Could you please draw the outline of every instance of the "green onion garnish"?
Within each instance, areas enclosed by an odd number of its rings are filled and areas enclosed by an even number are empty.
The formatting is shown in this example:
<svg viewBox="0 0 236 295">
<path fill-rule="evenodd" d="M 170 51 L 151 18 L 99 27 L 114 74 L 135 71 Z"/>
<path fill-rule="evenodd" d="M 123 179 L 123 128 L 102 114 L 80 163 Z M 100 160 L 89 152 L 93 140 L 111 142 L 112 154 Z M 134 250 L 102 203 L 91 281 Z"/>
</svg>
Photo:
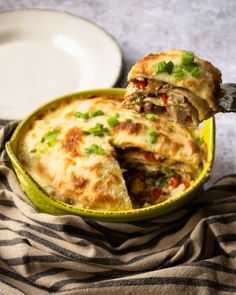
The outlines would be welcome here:
<svg viewBox="0 0 236 295">
<path fill-rule="evenodd" d="M 75 117 L 85 119 L 83 120 L 88 120 L 89 118 L 89 113 L 87 112 L 76 112 L 74 115 Z"/>
<path fill-rule="evenodd" d="M 119 113 L 115 113 L 114 116 L 114 117 L 119 118 L 120 114 L 119 116 Z"/>
<path fill-rule="evenodd" d="M 198 66 L 196 63 L 193 63 L 191 64 L 186 65 L 183 67 L 187 72 L 191 73 L 191 72 L 195 67 L 199 67 Z"/>
<path fill-rule="evenodd" d="M 194 62 L 194 53 L 190 51 L 186 51 L 182 56 L 181 61 L 182 65 L 188 65 Z"/>
<path fill-rule="evenodd" d="M 41 138 L 40 142 L 43 143 L 47 143 L 48 146 L 51 147 L 55 145 L 58 141 L 58 136 L 60 133 L 60 131 L 56 129 L 52 129 L 54 130 L 49 131 Z"/>
<path fill-rule="evenodd" d="M 201 137 L 197 137 L 196 139 L 195 137 L 195 142 L 199 145 L 201 145 L 203 143 L 203 139 Z"/>
<path fill-rule="evenodd" d="M 191 75 L 195 76 L 193 77 L 198 77 L 200 73 L 200 70 L 198 66 L 196 66 L 196 68 L 195 66 L 191 72 Z"/>
<path fill-rule="evenodd" d="M 178 67 L 174 67 L 173 71 L 175 79 L 177 80 L 181 80 L 184 76 L 184 72 L 182 68 Z"/>
<path fill-rule="evenodd" d="M 95 117 L 104 115 L 104 112 L 101 110 L 97 110 L 91 113 L 91 117 Z"/>
<path fill-rule="evenodd" d="M 188 51 L 184 53 L 182 57 L 181 62 L 185 70 L 191 74 L 191 75 L 195 77 L 199 76 L 200 72 L 200 70 L 199 66 L 195 63 L 194 62 L 194 53 L 189 51 Z"/>
<path fill-rule="evenodd" d="M 142 104 L 144 98 L 142 97 L 144 96 L 137 96 L 135 100 L 135 104 L 140 105 Z"/>
<path fill-rule="evenodd" d="M 195 63 L 194 63 L 184 66 L 184 69 L 192 75 L 194 76 L 198 76 L 200 72 L 199 66 Z"/>
<path fill-rule="evenodd" d="M 35 148 L 30 151 L 32 153 L 36 153 L 37 150 Z"/>
<path fill-rule="evenodd" d="M 163 165 L 162 165 L 160 169 L 161 173 L 162 173 L 167 177 L 169 178 L 170 177 L 176 176 L 176 174 L 170 167 Z"/>
<path fill-rule="evenodd" d="M 75 117 L 85 119 L 83 120 L 87 120 L 91 117 L 95 117 L 104 115 L 104 112 L 101 110 L 97 110 L 93 112 L 92 111 L 91 115 L 87 112 L 76 112 L 74 115 Z"/>
<path fill-rule="evenodd" d="M 101 137 L 105 135 L 105 134 L 109 134 L 110 133 L 108 128 L 104 128 L 103 124 L 99 123 L 98 122 L 95 126 L 83 131 L 83 134 L 88 135 L 98 136 Z"/>
<path fill-rule="evenodd" d="M 150 129 L 148 132 L 148 136 L 150 144 L 151 143 L 155 143 L 157 138 L 157 133 L 154 129 Z"/>
<path fill-rule="evenodd" d="M 171 61 L 169 61 L 165 66 L 164 71 L 165 69 L 165 73 L 166 72 L 170 75 L 172 72 L 174 67 L 174 63 Z"/>
<path fill-rule="evenodd" d="M 166 61 L 164 61 L 157 63 L 155 66 L 155 73 L 158 74 L 165 72 L 166 72 L 170 75 L 172 72 L 174 67 L 174 63 L 171 61 L 170 61 L 166 63 Z"/>
<path fill-rule="evenodd" d="M 146 118 L 151 121 L 155 121 L 156 118 L 155 115 L 151 114 L 146 114 Z"/>
<path fill-rule="evenodd" d="M 53 129 L 52 131 L 48 131 L 45 135 L 46 139 L 47 138 L 53 137 L 59 135 L 60 131 L 57 129 Z"/>
<path fill-rule="evenodd" d="M 164 72 L 165 72 L 166 62 L 164 61 L 162 61 L 158 63 L 155 65 L 155 73 L 158 74 Z"/>
<path fill-rule="evenodd" d="M 115 117 L 111 117 L 107 119 L 107 123 L 110 127 L 114 127 L 120 123 L 118 119 L 116 118 L 118 117 L 113 116 Z"/>
<path fill-rule="evenodd" d="M 86 148 L 85 147 L 85 152 L 87 155 L 94 154 L 101 155 L 105 155 L 105 150 L 101 147 L 97 146 L 99 145 L 93 144 L 90 147 Z"/>
<path fill-rule="evenodd" d="M 125 121 L 128 123 L 132 123 L 133 121 L 133 119 L 129 118 L 128 117 Z"/>
</svg>

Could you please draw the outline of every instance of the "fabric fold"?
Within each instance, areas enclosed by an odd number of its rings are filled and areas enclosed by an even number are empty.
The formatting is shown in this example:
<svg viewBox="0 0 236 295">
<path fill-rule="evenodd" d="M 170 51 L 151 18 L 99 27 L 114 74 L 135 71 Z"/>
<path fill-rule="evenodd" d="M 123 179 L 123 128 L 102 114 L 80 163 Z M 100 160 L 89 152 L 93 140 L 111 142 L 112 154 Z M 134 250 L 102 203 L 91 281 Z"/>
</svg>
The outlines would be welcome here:
<svg viewBox="0 0 236 295">
<path fill-rule="evenodd" d="M 54 216 L 40 212 L 30 203 L 20 187 L 5 151 L 4 146 L 17 123 L 11 123 L 0 130 L 0 143 L 1 147 L 0 166 L 0 291 L 7 295 L 16 294 L 118 294 L 170 294 L 171 292 L 183 294 L 235 294 L 236 256 L 236 175 L 230 175 L 219 180 L 214 186 L 203 192 L 195 200 L 179 210 L 168 215 L 151 220 L 131 223 L 108 223 L 82 219 L 78 216 Z"/>
</svg>

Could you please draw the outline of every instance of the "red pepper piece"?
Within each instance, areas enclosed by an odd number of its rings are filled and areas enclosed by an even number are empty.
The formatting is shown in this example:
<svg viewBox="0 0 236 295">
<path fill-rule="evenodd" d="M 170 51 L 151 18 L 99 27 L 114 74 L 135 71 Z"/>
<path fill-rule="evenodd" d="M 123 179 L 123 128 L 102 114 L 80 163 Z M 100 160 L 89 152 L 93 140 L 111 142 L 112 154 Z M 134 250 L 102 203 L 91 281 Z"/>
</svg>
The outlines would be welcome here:
<svg viewBox="0 0 236 295">
<path fill-rule="evenodd" d="M 156 198 L 160 197 L 161 193 L 162 195 L 162 190 L 159 188 L 154 188 L 152 191 L 152 196 L 156 197 Z"/>
<path fill-rule="evenodd" d="M 177 177 L 171 177 L 170 180 L 170 185 L 175 188 L 179 185 L 179 181 Z"/>
<path fill-rule="evenodd" d="M 145 152 L 144 155 L 145 159 L 149 161 L 155 161 L 156 159 L 153 153 L 151 152 Z"/>
<path fill-rule="evenodd" d="M 135 83 L 138 88 L 142 88 L 146 87 L 148 83 L 147 80 L 142 80 L 144 81 L 136 81 L 136 83 Z"/>
<path fill-rule="evenodd" d="M 162 101 L 165 107 L 167 104 L 167 96 L 164 92 L 162 95 L 161 93 Z"/>
<path fill-rule="evenodd" d="M 185 180 L 183 180 L 182 182 L 184 185 L 186 190 L 190 185 L 189 182 L 188 182 Z"/>
</svg>

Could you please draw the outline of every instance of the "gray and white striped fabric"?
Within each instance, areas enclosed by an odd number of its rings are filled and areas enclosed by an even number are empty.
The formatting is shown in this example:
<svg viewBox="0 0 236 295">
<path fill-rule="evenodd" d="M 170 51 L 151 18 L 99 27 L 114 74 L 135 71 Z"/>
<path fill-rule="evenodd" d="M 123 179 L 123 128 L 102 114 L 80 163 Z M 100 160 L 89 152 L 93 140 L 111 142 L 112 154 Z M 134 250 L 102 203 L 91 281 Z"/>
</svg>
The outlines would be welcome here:
<svg viewBox="0 0 236 295">
<path fill-rule="evenodd" d="M 77 216 L 54 216 L 40 212 L 34 208 L 25 196 L 18 183 L 4 148 L 4 144 L 16 126 L 14 122 L 7 125 L 0 130 L 1 157 L 0 162 L 0 293 L 8 295 L 32 294 L 36 295 L 40 294 L 111 294 L 137 294 L 236 294 L 236 175 L 227 176 L 218 181 L 215 186 L 204 192 L 194 201 L 183 208 L 169 215 L 154 220 L 125 224 L 121 224 L 86 221 Z"/>
</svg>

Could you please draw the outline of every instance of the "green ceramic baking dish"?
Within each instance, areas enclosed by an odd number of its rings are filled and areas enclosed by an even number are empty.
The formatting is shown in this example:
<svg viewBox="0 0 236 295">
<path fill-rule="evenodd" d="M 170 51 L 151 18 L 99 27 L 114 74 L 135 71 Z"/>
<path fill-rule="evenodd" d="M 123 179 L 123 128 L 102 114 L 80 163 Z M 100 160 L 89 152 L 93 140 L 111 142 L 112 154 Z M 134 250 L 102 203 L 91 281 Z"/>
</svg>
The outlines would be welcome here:
<svg viewBox="0 0 236 295">
<path fill-rule="evenodd" d="M 9 142 L 6 145 L 6 149 L 22 188 L 31 201 L 40 211 L 56 215 L 61 215 L 72 214 L 81 216 L 87 219 L 97 220 L 111 222 L 128 222 L 149 219 L 169 213 L 177 209 L 193 199 L 209 177 L 214 159 L 215 133 L 215 127 L 214 118 L 207 119 L 201 128 L 201 135 L 207 144 L 207 159 L 199 176 L 189 188 L 180 194 L 159 204 L 144 208 L 127 211 L 111 212 L 105 212 L 76 208 L 54 199 L 40 186 L 26 170 L 17 158 L 17 149 L 19 140 L 24 131 L 37 114 L 45 110 L 49 107 L 58 102 L 64 100 L 68 100 L 74 97 L 78 97 L 102 95 L 123 96 L 126 89 L 116 88 L 112 88 L 110 89 L 103 89 L 86 91 L 70 94 L 56 99 L 42 106 L 33 112 L 25 119 L 18 126 Z"/>
</svg>

